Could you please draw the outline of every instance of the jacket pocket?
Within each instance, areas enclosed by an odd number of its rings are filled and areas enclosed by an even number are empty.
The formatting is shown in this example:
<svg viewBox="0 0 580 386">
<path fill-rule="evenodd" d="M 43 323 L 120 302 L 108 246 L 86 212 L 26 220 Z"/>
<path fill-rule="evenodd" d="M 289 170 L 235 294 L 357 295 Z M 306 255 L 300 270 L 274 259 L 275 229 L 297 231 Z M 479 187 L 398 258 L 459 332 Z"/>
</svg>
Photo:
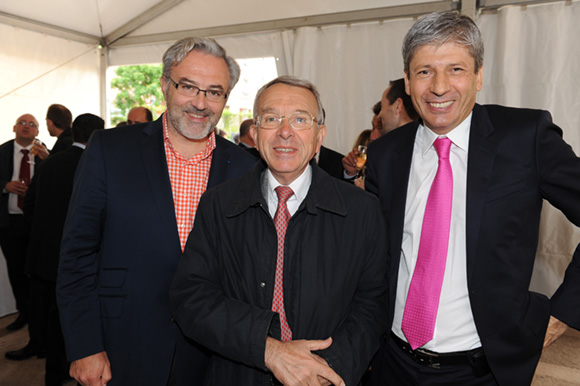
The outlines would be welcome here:
<svg viewBox="0 0 580 386">
<path fill-rule="evenodd" d="M 494 201 L 502 198 L 510 196 L 526 189 L 526 181 L 523 180 L 506 186 L 497 187 L 492 189 L 487 193 L 486 202 Z"/>
</svg>

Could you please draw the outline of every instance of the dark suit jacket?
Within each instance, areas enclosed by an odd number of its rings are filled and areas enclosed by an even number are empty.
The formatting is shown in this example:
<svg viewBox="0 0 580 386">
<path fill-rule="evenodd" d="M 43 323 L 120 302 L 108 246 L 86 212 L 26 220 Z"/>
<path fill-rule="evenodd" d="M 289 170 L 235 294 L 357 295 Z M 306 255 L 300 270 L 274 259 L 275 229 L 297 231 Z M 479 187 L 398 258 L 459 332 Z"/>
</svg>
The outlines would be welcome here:
<svg viewBox="0 0 580 386">
<path fill-rule="evenodd" d="M 14 140 L 10 140 L 1 145 L 0 146 L 0 191 L 1 195 L 0 202 L 0 227 L 9 227 L 8 201 L 9 193 L 4 191 L 5 185 L 12 180 L 14 165 Z M 34 170 L 36 174 L 43 161 L 36 156 Z"/>
<path fill-rule="evenodd" d="M 181 253 L 172 192 L 164 148 L 162 122 L 161 118 L 154 122 L 114 129 L 94 132 L 81 159 L 77 173 L 63 237 L 57 285 L 57 296 L 68 359 L 76 360 L 105 350 L 110 360 L 113 378 L 109 385 L 166 385 L 176 345 L 182 346 L 182 336 L 172 318 L 169 305 L 169 289 Z M 216 135 L 216 148 L 213 153 L 208 187 L 241 175 L 254 164 L 255 158 L 230 142 Z M 183 370 L 196 370 L 197 359 L 190 358 L 183 361 L 188 366 L 184 369 L 177 365 L 176 371 L 180 376 Z"/>
<path fill-rule="evenodd" d="M 544 198 L 562 211 L 576 225 L 580 225 L 580 160 L 563 140 L 560 128 L 553 124 L 549 113 L 544 111 L 475 105 L 473 112 L 468 151 L 466 226 L 468 288 L 475 324 L 493 374 L 501 385 L 530 385 L 540 354 L 550 313 L 576 329 L 580 328 L 580 254 L 577 250 L 567 271 L 565 280 L 551 301 L 545 296 L 528 290 L 536 253 L 541 207 Z M 388 227 L 390 276 L 390 317 L 388 325 L 392 325 L 397 276 L 400 259 L 406 197 L 412 154 L 418 123 L 414 122 L 400 128 L 371 143 L 369 147 L 366 184 L 367 191 L 378 195 Z"/>
<path fill-rule="evenodd" d="M 28 275 L 34 275 L 51 282 L 56 282 L 57 270 L 62 236 L 64 224 L 73 187 L 73 181 L 75 172 L 83 151 L 80 147 L 72 146 L 57 154 L 51 155 L 43 164 L 39 171 L 33 178 L 25 198 L 24 215 L 31 223 L 31 232 L 26 265 L 26 271 Z"/>
<path fill-rule="evenodd" d="M 344 171 L 342 163 L 343 155 L 331 149 L 321 146 L 319 155 L 318 159 L 318 163 L 319 167 L 326 171 L 330 175 L 341 180 L 345 179 L 344 178 Z"/>
<path fill-rule="evenodd" d="M 258 159 L 262 158 L 261 157 L 259 151 L 254 147 L 249 146 L 242 142 L 241 142 L 237 145 L 241 148 L 247 151 L 251 154 Z"/>
<path fill-rule="evenodd" d="M 65 129 L 58 138 L 50 152 L 50 156 L 58 153 L 69 148 L 72 145 L 73 141 L 72 134 L 72 130 L 70 129 Z"/>
</svg>

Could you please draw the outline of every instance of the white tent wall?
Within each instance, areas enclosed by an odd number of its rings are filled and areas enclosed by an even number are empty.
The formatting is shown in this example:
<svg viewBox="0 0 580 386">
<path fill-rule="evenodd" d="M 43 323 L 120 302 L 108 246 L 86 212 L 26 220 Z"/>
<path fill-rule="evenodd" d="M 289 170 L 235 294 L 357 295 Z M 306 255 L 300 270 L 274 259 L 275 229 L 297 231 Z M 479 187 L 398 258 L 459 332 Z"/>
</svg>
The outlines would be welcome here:
<svg viewBox="0 0 580 386">
<path fill-rule="evenodd" d="M 13 127 L 18 117 L 23 114 L 32 113 L 40 123 L 40 138 L 50 148 L 56 140 L 48 134 L 45 120 L 47 108 L 51 103 L 59 103 L 68 107 L 74 116 L 88 112 L 100 115 L 99 100 L 99 51 L 97 47 L 0 24 L 0 128 L 0 143 L 14 138 Z"/>
</svg>

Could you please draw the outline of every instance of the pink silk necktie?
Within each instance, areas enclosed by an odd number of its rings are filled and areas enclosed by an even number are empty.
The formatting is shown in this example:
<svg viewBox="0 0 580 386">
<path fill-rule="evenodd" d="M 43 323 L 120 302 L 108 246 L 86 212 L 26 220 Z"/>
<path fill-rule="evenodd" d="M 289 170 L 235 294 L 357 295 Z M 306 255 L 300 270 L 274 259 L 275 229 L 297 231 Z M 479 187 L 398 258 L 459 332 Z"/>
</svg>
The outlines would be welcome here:
<svg viewBox="0 0 580 386">
<path fill-rule="evenodd" d="M 449 157 L 451 142 L 448 138 L 437 138 L 433 145 L 439 156 L 439 160 L 437 172 L 432 184 L 427 201 L 421 234 L 417 260 L 409 290 L 405 307 L 402 324 L 402 329 L 413 350 L 423 345 L 433 339 L 434 330 L 448 250 L 453 190 L 453 177 Z"/>
<path fill-rule="evenodd" d="M 284 243 L 287 226 L 291 216 L 288 210 L 286 202 L 294 193 L 290 187 L 286 186 L 278 186 L 275 190 L 278 196 L 278 206 L 274 218 L 278 241 L 277 256 L 273 301 L 272 306 L 272 311 L 277 312 L 279 315 L 281 326 L 281 341 L 292 341 L 292 332 L 287 322 L 284 305 L 283 273 L 284 259 Z"/>
<path fill-rule="evenodd" d="M 20 181 L 28 186 L 30 182 L 30 168 L 29 159 L 30 161 L 29 154 L 29 150 L 25 149 L 20 149 L 23 154 L 21 161 L 19 176 Z M 19 195 L 17 199 L 17 206 L 21 209 L 23 209 L 24 201 L 24 195 Z"/>
</svg>

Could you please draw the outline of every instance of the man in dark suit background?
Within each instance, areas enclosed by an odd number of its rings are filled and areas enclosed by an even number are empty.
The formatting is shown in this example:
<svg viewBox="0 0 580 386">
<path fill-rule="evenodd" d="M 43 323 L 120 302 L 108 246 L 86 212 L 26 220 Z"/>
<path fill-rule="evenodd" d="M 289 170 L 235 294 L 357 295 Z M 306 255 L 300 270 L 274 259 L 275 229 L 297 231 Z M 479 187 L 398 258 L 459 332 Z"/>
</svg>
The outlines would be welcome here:
<svg viewBox="0 0 580 386">
<path fill-rule="evenodd" d="M 57 298 L 68 358 L 71 362 L 71 375 L 85 385 L 134 385 L 201 384 L 205 371 L 206 355 L 185 340 L 172 319 L 169 304 L 169 288 L 180 256 L 192 226 L 199 199 L 205 189 L 240 175 L 253 165 L 256 159 L 232 143 L 215 135 L 214 131 L 230 92 L 239 78 L 239 67 L 214 40 L 205 38 L 186 38 L 175 43 L 164 53 L 161 85 L 168 109 L 157 121 L 94 133 L 79 164 L 63 237 L 57 284 Z"/>
<path fill-rule="evenodd" d="M 256 145 L 254 141 L 251 137 L 249 133 L 251 128 L 254 124 L 254 119 L 246 119 L 240 124 L 239 133 L 239 141 L 238 146 L 244 149 L 249 152 L 253 155 L 258 159 L 261 157 L 258 151 L 255 146 Z"/>
<path fill-rule="evenodd" d="M 17 330 L 25 326 L 28 321 L 29 280 L 24 271 L 30 228 L 22 215 L 23 199 L 29 184 L 30 180 L 24 182 L 20 180 L 21 165 L 25 165 L 29 169 L 29 180 L 33 177 L 42 162 L 41 158 L 33 156 L 30 152 L 35 139 L 39 132 L 38 122 L 32 114 L 24 114 L 18 118 L 13 128 L 15 139 L 4 143 L 0 147 L 0 184 L 2 191 L 0 202 L 0 244 L 6 261 L 8 274 L 19 314 L 16 320 L 7 326 L 7 330 Z M 26 157 L 30 158 L 28 162 L 22 160 Z M 26 151 L 26 155 L 21 150 Z"/>
<path fill-rule="evenodd" d="M 577 249 L 561 286 L 551 299 L 528 290 L 538 241 L 540 212 L 544 198 L 560 210 L 576 225 L 580 225 L 580 161 L 562 138 L 562 132 L 545 111 L 476 105 L 476 93 L 482 88 L 483 40 L 473 20 L 454 12 L 443 12 L 424 16 L 411 28 L 404 40 L 403 51 L 406 90 L 422 120 L 390 132 L 369 146 L 366 185 L 368 191 L 378 195 L 388 225 L 390 278 L 390 327 L 384 347 L 373 366 L 373 376 L 378 384 L 417 385 L 529 385 L 542 351 L 569 326 L 580 328 L 580 257 Z M 423 231 L 445 216 L 449 219 L 445 238 L 436 239 L 443 245 L 445 260 L 438 290 L 424 291 L 415 286 L 424 274 L 433 278 L 437 269 L 418 269 L 442 251 L 432 246 L 423 247 Z M 447 175 L 452 170 L 452 194 L 447 215 L 427 216 L 429 205 L 431 185 L 438 175 Z M 431 310 L 425 303 L 409 301 L 411 292 L 425 299 L 434 294 L 437 304 L 434 325 L 424 325 Z M 448 158 L 438 146 L 443 143 L 451 144 Z M 423 340 L 415 341 L 416 328 L 424 328 Z"/>
<path fill-rule="evenodd" d="M 31 224 L 30 240 L 26 265 L 26 272 L 30 279 L 30 297 L 29 342 L 24 348 L 6 353 L 8 359 L 21 360 L 40 355 L 47 355 L 46 365 L 45 386 L 60 386 L 68 377 L 68 369 L 56 303 L 55 288 L 61 241 L 64 224 L 72 191 L 74 175 L 80 158 L 92 132 L 104 129 L 104 121 L 99 117 L 92 114 L 82 114 L 75 119 L 72 126 L 73 144 L 67 149 L 48 158 L 33 179 L 25 197 L 24 212 L 25 217 Z"/>
<path fill-rule="evenodd" d="M 332 176 L 341 180 L 345 178 L 342 160 L 344 156 L 336 151 L 328 148 L 322 145 L 317 155 L 317 160 L 318 166 Z"/>
<path fill-rule="evenodd" d="M 71 128 L 72 120 L 72 114 L 68 108 L 60 104 L 53 104 L 48 107 L 46 118 L 47 128 L 50 135 L 58 138 L 50 152 L 50 154 L 55 154 L 66 149 L 72 144 L 73 140 Z"/>
</svg>

